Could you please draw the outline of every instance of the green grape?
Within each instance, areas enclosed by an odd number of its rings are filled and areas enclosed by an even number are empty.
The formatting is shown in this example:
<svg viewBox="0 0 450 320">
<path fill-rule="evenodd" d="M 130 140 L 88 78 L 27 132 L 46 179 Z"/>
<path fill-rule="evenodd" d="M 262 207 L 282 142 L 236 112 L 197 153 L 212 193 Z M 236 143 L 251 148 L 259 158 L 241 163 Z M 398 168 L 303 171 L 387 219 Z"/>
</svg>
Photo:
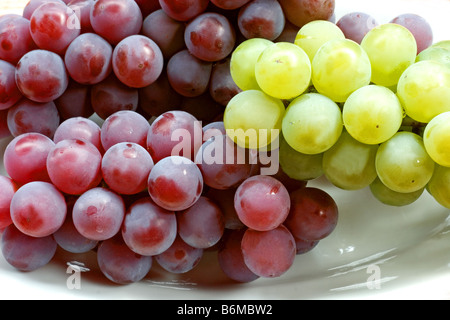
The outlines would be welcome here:
<svg viewBox="0 0 450 320">
<path fill-rule="evenodd" d="M 445 49 L 450 50 L 450 40 L 444 40 L 437 42 L 431 45 L 431 47 L 440 47 Z"/>
<path fill-rule="evenodd" d="M 328 180 L 334 185 L 342 189 L 349 190 L 357 190 L 369 186 L 377 176 L 375 165 L 375 161 L 378 145 L 370 145 L 362 143 L 356 140 L 344 130 L 339 139 L 331 148 L 324 152 L 323 157 L 323 171 Z"/>
<path fill-rule="evenodd" d="M 283 172 L 287 174 L 291 179 L 301 180 L 305 181 L 315 179 L 323 175 L 322 162 L 323 157 L 323 153 L 315 154 L 307 154 L 301 153 L 292 148 L 286 141 L 282 135 L 280 135 L 279 158 L 280 165 Z"/>
<path fill-rule="evenodd" d="M 299 152 L 307 154 L 316 154 L 324 152 L 332 146 L 338 140 L 343 128 L 341 111 L 338 105 L 326 96 L 316 93 L 306 93 L 295 99 L 289 104 L 282 122 L 282 128 L 283 136 L 292 148 Z"/>
<path fill-rule="evenodd" d="M 281 130 L 281 124 L 285 111 L 285 107 L 282 101 L 272 97 L 259 90 L 247 90 L 237 94 L 230 100 L 225 109 L 223 120 L 226 131 L 229 137 L 239 145 L 244 148 L 259 149 L 266 147 L 279 137 L 278 136 Z"/>
<path fill-rule="evenodd" d="M 440 114 L 433 118 L 426 126 L 424 132 L 423 138 L 425 147 L 428 153 L 433 160 L 437 163 L 442 166 L 450 167 L 450 112 L 449 111 Z"/>
<path fill-rule="evenodd" d="M 242 90 L 258 90 L 260 89 L 255 77 L 255 66 L 258 58 L 264 49 L 272 45 L 272 41 L 262 38 L 253 38 L 244 41 L 238 45 L 231 55 L 230 62 L 230 71 L 232 78 L 238 87 Z"/>
<path fill-rule="evenodd" d="M 439 114 L 450 110 L 450 68 L 438 62 L 430 60 L 416 62 L 408 68 L 401 76 L 397 86 L 397 95 L 405 110 L 406 114 L 416 121 L 427 123 L 433 118 Z"/>
<path fill-rule="evenodd" d="M 255 66 L 255 75 L 257 83 L 264 92 L 276 98 L 283 99 L 291 99 L 296 97 L 303 93 L 309 86 L 311 79 L 311 66 L 309 58 L 303 50 L 294 44 L 286 42 L 278 42 L 266 48 L 260 55 Z"/>
<path fill-rule="evenodd" d="M 359 44 L 351 40 L 345 39 L 331 40 L 320 47 L 315 56 L 312 62 L 312 82 L 318 92 L 329 97 L 336 102 L 344 102 L 352 92 L 370 83 L 371 75 L 371 67 L 369 59 L 367 55 Z"/>
<path fill-rule="evenodd" d="M 382 203 L 387 205 L 394 206 L 398 206 L 398 207 L 407 205 L 411 204 L 420 198 L 420 197 L 425 189 L 426 188 L 422 188 L 416 191 L 407 193 L 402 193 L 394 191 L 385 186 L 378 177 L 370 184 L 370 190 L 374 197 Z"/>
<path fill-rule="evenodd" d="M 434 172 L 429 182 L 426 187 L 429 194 L 440 204 L 445 207 L 450 209 L 450 167 L 439 166 L 438 163 L 435 167 Z"/>
<path fill-rule="evenodd" d="M 319 48 L 328 41 L 336 39 L 345 39 L 345 35 L 337 25 L 329 21 L 323 20 L 315 20 L 308 23 L 301 27 L 297 34 L 295 38 L 295 44 L 304 50 L 307 54 L 311 62 Z"/>
<path fill-rule="evenodd" d="M 368 55 L 372 66 L 372 82 L 379 85 L 386 86 L 391 86 L 395 85 L 406 68 L 415 62 L 417 51 L 417 43 L 412 33 L 406 28 L 400 25 L 392 23 L 388 23 L 375 27 L 369 31 L 362 40 L 361 45 Z"/>
<path fill-rule="evenodd" d="M 433 47 L 429 47 L 418 54 L 416 58 L 416 62 L 430 60 L 436 61 L 444 64 L 450 67 L 450 50 L 446 49 L 442 47 L 435 47 L 431 46 Z"/>
<path fill-rule="evenodd" d="M 343 120 L 346 130 L 357 140 L 363 143 L 370 144 L 379 144 L 391 138 L 399 129 L 402 123 L 403 115 L 403 109 L 396 95 L 390 90 L 385 87 L 376 85 L 369 85 L 361 88 L 352 93 L 344 104 L 343 111 Z"/>
<path fill-rule="evenodd" d="M 389 188 L 397 192 L 408 193 L 413 192 L 425 187 L 433 173 L 435 163 L 428 154 L 425 149 L 422 137 L 414 133 L 405 131 L 397 133 L 390 139 L 380 145 L 377 152 L 375 164 L 378 176 L 383 183 Z"/>
</svg>

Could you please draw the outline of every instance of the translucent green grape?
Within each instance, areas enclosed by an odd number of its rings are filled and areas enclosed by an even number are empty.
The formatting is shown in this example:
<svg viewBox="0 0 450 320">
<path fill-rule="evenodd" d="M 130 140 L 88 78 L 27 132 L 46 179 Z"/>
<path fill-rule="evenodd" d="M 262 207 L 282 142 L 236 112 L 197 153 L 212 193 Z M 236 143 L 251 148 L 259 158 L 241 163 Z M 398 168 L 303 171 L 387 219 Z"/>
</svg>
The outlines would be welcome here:
<svg viewBox="0 0 450 320">
<path fill-rule="evenodd" d="M 347 132 L 343 131 L 339 139 L 331 148 L 324 152 L 323 159 L 323 170 L 326 176 L 331 183 L 340 188 L 348 190 L 357 190 L 369 186 L 377 176 L 375 165 L 375 159 L 378 148 L 378 145 L 370 145 L 362 143 L 356 140 Z"/>
<path fill-rule="evenodd" d="M 380 145 L 376 155 L 376 168 L 378 176 L 383 183 L 389 188 L 397 192 L 407 193 L 417 191 L 425 187 L 433 174 L 435 163 L 428 154 L 425 148 L 422 137 L 414 133 L 403 131 L 397 133 L 390 139 Z"/>
</svg>

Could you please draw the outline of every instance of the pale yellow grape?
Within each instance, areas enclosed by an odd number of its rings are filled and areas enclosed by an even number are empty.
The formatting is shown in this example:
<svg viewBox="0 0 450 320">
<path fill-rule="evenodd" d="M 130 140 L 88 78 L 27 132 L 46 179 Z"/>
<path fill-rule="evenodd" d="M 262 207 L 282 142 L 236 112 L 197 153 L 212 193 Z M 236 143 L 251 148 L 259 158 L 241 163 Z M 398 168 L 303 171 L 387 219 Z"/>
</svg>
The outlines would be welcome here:
<svg viewBox="0 0 450 320">
<path fill-rule="evenodd" d="M 372 145 L 364 144 L 356 140 L 347 132 L 343 131 L 339 139 L 331 148 L 324 152 L 323 157 L 323 171 L 328 180 L 334 185 L 342 189 L 349 190 L 357 190 L 369 186 L 377 176 L 375 165 L 375 161 L 378 145 Z"/>
<path fill-rule="evenodd" d="M 329 149 L 338 140 L 343 128 L 341 111 L 338 105 L 326 96 L 316 93 L 306 93 L 295 99 L 289 104 L 282 122 L 282 130 L 284 138 L 292 148 L 299 152 L 307 154 L 316 154 L 321 153 Z"/>
<path fill-rule="evenodd" d="M 420 198 L 420 197 L 425 189 L 426 188 L 422 188 L 416 191 L 408 193 L 402 193 L 394 191 L 385 186 L 378 177 L 370 184 L 370 190 L 376 199 L 382 203 L 387 205 L 400 207 L 411 204 Z"/>
<path fill-rule="evenodd" d="M 265 147 L 272 143 L 279 136 L 281 129 L 281 124 L 285 111 L 285 107 L 282 101 L 272 97 L 259 90 L 247 90 L 237 94 L 230 100 L 225 109 L 224 116 L 224 125 L 227 132 L 228 136 L 240 146 L 245 148 L 258 149 Z"/>
<path fill-rule="evenodd" d="M 379 146 L 376 157 L 376 168 L 378 176 L 383 183 L 389 188 L 397 192 L 408 193 L 417 191 L 425 187 L 433 174 L 435 163 L 428 154 L 425 148 L 422 137 L 412 132 L 401 131 L 397 133 L 390 139 Z"/>
<path fill-rule="evenodd" d="M 352 92 L 370 83 L 371 75 L 371 67 L 369 59 L 367 55 L 358 43 L 344 38 L 339 40 L 331 40 L 325 43 L 317 52 L 312 62 L 312 82 L 317 91 L 322 94 L 327 96 L 336 102 L 344 102 Z"/>
<path fill-rule="evenodd" d="M 418 122 L 428 123 L 433 118 L 439 114 L 450 110 L 450 68 L 441 63 L 430 60 L 418 62 L 410 66 L 402 75 L 397 86 L 397 95 L 404 108 L 407 115 Z"/>
<path fill-rule="evenodd" d="M 361 43 L 362 47 L 368 55 L 372 66 L 372 82 L 379 85 L 386 86 L 392 86 L 396 84 L 402 74 L 409 66 L 415 62 L 417 51 L 417 43 L 412 33 L 406 28 L 400 25 L 392 23 L 386 23 L 372 29 L 366 34 Z"/>
<path fill-rule="evenodd" d="M 440 114 L 435 117 L 426 125 L 423 136 L 425 148 L 432 159 L 437 163 L 442 166 L 450 167 L 450 112 L 445 112 Z"/>
<path fill-rule="evenodd" d="M 266 48 L 260 55 L 255 66 L 255 77 L 260 88 L 266 93 L 274 97 L 281 99 L 292 99 L 300 95 L 309 87 L 311 79 L 311 64 L 305 52 L 297 46 L 288 42 L 278 42 Z"/>
<path fill-rule="evenodd" d="M 296 36 L 294 43 L 305 51 L 310 59 L 312 61 L 316 53 L 323 44 L 330 40 L 337 39 L 345 39 L 345 35 L 337 25 L 329 21 L 323 20 L 315 20 L 308 23 L 301 27 Z"/>
<path fill-rule="evenodd" d="M 253 38 L 244 41 L 236 47 L 231 56 L 230 65 L 230 72 L 233 79 L 237 86 L 242 90 L 260 89 L 255 78 L 255 65 L 259 56 L 262 52 L 265 49 L 273 44 L 273 42 L 269 40 L 261 38 Z"/>
<path fill-rule="evenodd" d="M 311 79 L 311 66 L 309 58 L 303 50 L 294 44 L 286 42 L 278 42 L 266 48 L 259 57 L 255 66 L 255 74 L 256 80 L 260 88 L 266 93 L 276 98 L 283 99 L 292 99 L 303 93 L 309 86 Z"/>
<path fill-rule="evenodd" d="M 446 49 L 442 47 L 428 47 L 428 48 L 419 53 L 417 57 L 416 58 L 416 62 L 428 60 L 431 60 L 439 62 L 444 64 L 450 67 L 450 50 Z"/>
<path fill-rule="evenodd" d="M 402 123 L 403 115 L 404 111 L 396 95 L 390 90 L 385 87 L 376 85 L 369 85 L 359 89 L 352 93 L 344 104 L 343 109 L 343 118 L 344 126 L 351 136 L 362 143 L 371 144 L 379 144 L 391 138 L 399 129 Z"/>
<path fill-rule="evenodd" d="M 428 184 L 426 188 L 429 193 L 438 203 L 445 207 L 450 209 L 450 167 L 446 167 L 436 164 L 433 175 Z"/>
<path fill-rule="evenodd" d="M 283 172 L 293 179 L 305 181 L 315 179 L 321 176 L 323 173 L 322 165 L 323 153 L 315 154 L 307 154 L 301 153 L 292 148 L 286 141 L 282 135 L 280 135 L 279 156 L 280 165 Z"/>
</svg>

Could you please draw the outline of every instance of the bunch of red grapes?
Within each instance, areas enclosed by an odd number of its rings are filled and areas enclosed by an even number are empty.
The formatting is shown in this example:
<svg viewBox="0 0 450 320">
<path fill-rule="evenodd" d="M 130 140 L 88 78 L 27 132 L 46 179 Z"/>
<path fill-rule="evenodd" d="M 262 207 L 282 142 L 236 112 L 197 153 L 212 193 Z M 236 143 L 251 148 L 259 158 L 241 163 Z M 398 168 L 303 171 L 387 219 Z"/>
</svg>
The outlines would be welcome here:
<svg viewBox="0 0 450 320">
<path fill-rule="evenodd" d="M 155 261 L 168 272 L 183 274 L 197 266 L 205 251 L 216 251 L 219 265 L 228 277 L 239 282 L 249 282 L 261 277 L 279 277 L 293 265 L 295 256 L 313 249 L 319 241 L 330 234 L 337 224 L 338 210 L 335 201 L 323 190 L 306 186 L 308 182 L 291 179 L 279 169 L 275 175 L 262 175 L 257 154 L 254 162 L 225 161 L 228 153 L 248 159 L 255 156 L 250 150 L 241 149 L 228 138 L 223 128 L 222 115 L 229 100 L 240 91 L 230 76 L 230 54 L 245 39 L 260 37 L 275 41 L 293 41 L 300 27 L 310 21 L 333 19 L 334 1 L 330 0 L 79 0 L 30 0 L 21 15 L 12 14 L 0 16 L 0 138 L 12 137 L 2 158 L 7 175 L 0 176 L 0 226 L 3 230 L 1 248 L 5 260 L 18 270 L 29 271 L 41 268 L 52 260 L 58 247 L 75 255 L 95 250 L 99 268 L 110 281 L 123 284 L 142 280 L 150 271 Z M 178 128 L 200 139 L 193 139 L 189 149 L 178 155 L 172 153 L 178 142 L 171 139 Z M 212 149 L 225 151 L 223 164 L 195 161 Z"/>
</svg>

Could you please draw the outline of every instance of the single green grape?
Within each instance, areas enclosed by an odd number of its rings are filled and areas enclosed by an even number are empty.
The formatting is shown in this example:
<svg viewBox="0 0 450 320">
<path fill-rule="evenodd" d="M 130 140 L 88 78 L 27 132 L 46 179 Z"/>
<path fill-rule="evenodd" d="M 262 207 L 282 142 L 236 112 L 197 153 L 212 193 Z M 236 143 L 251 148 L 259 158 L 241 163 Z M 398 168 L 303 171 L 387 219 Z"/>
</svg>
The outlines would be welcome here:
<svg viewBox="0 0 450 320">
<path fill-rule="evenodd" d="M 416 191 L 405 193 L 398 192 L 394 191 L 383 184 L 378 177 L 370 184 L 370 190 L 376 199 L 382 203 L 391 206 L 396 206 L 398 207 L 408 205 L 413 203 L 420 198 L 420 197 L 425 189 L 426 188 L 422 188 Z"/>
<path fill-rule="evenodd" d="M 444 64 L 450 67 L 450 50 L 442 47 L 429 47 L 418 54 L 416 58 L 416 62 L 430 60 L 436 61 Z"/>
<path fill-rule="evenodd" d="M 323 153 L 313 154 L 307 154 L 301 153 L 292 148 L 286 141 L 282 135 L 280 135 L 279 158 L 281 168 L 289 177 L 293 179 L 305 181 L 315 179 L 323 175 L 322 162 L 323 157 Z"/>
<path fill-rule="evenodd" d="M 351 136 L 362 143 L 371 144 L 379 144 L 389 139 L 398 131 L 401 126 L 404 112 L 399 100 L 395 94 L 386 87 L 375 85 L 367 85 L 353 92 L 344 104 L 343 111 L 343 118 L 344 126 Z"/>
<path fill-rule="evenodd" d="M 338 105 L 326 96 L 316 93 L 306 93 L 295 99 L 289 104 L 282 122 L 282 128 L 283 136 L 292 148 L 299 152 L 307 154 L 316 154 L 324 152 L 332 146 L 338 140 L 343 128 L 341 111 Z"/>
<path fill-rule="evenodd" d="M 328 180 L 334 185 L 342 189 L 349 190 L 357 190 L 369 186 L 377 176 L 375 165 L 375 159 L 378 148 L 378 145 L 370 145 L 362 143 L 356 140 L 347 132 L 343 131 L 339 139 L 331 148 L 324 152 L 323 157 L 323 171 Z"/>
<path fill-rule="evenodd" d="M 376 84 L 384 86 L 392 86 L 396 84 L 402 74 L 409 66 L 415 62 L 417 51 L 417 43 L 412 33 L 406 28 L 400 25 L 392 23 L 387 23 L 378 26 L 372 29 L 366 34 L 361 43 L 362 47 L 368 55 L 372 66 L 372 76 L 371 81 Z"/>
<path fill-rule="evenodd" d="M 405 70 L 400 79 L 397 86 L 397 95 L 407 115 L 419 122 L 427 123 L 433 118 L 439 114 L 450 110 L 450 68 L 441 63 L 431 60 L 428 60 L 415 63 Z"/>
<path fill-rule="evenodd" d="M 438 203 L 447 208 L 450 209 L 450 167 L 441 166 L 437 164 L 435 167 L 433 174 L 429 182 L 426 187 L 426 188 L 429 193 Z"/>
<path fill-rule="evenodd" d="M 320 47 L 315 56 L 312 62 L 312 82 L 317 91 L 322 94 L 327 96 L 335 102 L 345 102 L 350 94 L 356 90 L 370 83 L 371 75 L 371 67 L 369 59 L 367 55 L 360 45 L 351 40 L 345 39 L 331 40 Z"/>
<path fill-rule="evenodd" d="M 422 137 L 412 132 L 403 131 L 397 133 L 391 138 L 379 146 L 376 156 L 376 161 L 375 163 L 378 176 L 383 183 L 389 188 L 397 192 L 407 193 L 416 191 L 425 187 L 433 174 L 435 163 L 428 154 L 425 148 Z"/>
<path fill-rule="evenodd" d="M 255 77 L 255 66 L 258 58 L 264 49 L 272 45 L 272 41 L 262 38 L 252 38 L 244 41 L 238 45 L 231 55 L 230 62 L 230 71 L 232 78 L 238 87 L 242 90 L 256 90 L 260 89 Z"/>
<path fill-rule="evenodd" d="M 282 120 L 285 112 L 285 106 L 281 100 L 272 97 L 259 90 L 247 90 L 237 94 L 230 100 L 225 109 L 223 120 L 226 131 L 229 137 L 241 147 L 255 149 L 260 149 L 268 146 L 276 139 L 280 133 Z"/>
<path fill-rule="evenodd" d="M 319 48 L 329 40 L 340 39 L 345 39 L 345 35 L 337 25 L 329 21 L 323 20 L 315 20 L 308 23 L 301 27 L 296 36 L 294 43 L 305 51 L 309 58 L 311 62 Z"/>
<path fill-rule="evenodd" d="M 286 42 L 277 42 L 264 50 L 260 55 L 255 66 L 255 74 L 256 80 L 260 88 L 266 93 L 276 98 L 283 99 L 291 99 L 296 97 L 303 93 L 309 86 L 311 79 L 311 66 L 309 58 L 303 50 L 294 44 Z"/>
<path fill-rule="evenodd" d="M 423 136 L 425 148 L 432 159 L 437 163 L 442 166 L 450 167 L 450 111 L 447 111 L 436 116 L 426 125 Z"/>
</svg>

